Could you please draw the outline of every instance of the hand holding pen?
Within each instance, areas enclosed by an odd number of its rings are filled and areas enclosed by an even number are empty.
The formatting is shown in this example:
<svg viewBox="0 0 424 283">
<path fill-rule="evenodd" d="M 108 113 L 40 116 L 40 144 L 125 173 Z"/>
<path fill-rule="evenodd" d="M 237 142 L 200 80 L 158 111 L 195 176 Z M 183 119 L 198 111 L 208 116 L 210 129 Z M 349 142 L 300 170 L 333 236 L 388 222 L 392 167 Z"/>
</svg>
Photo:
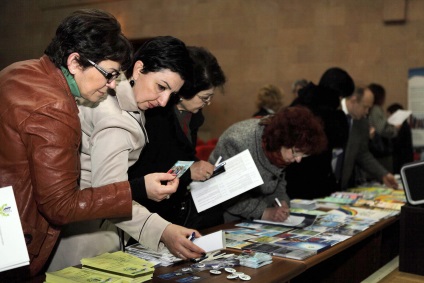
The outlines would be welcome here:
<svg viewBox="0 0 424 283">
<path fill-rule="evenodd" d="M 290 213 L 289 207 L 285 201 L 279 202 L 281 201 L 277 198 L 274 199 L 276 206 L 267 208 L 264 210 L 261 220 L 266 220 L 278 222 L 283 222 L 289 217 Z"/>
<path fill-rule="evenodd" d="M 206 161 L 200 160 L 201 161 L 194 162 L 192 166 L 190 168 L 191 179 L 195 181 L 204 181 L 210 178 L 214 170 L 214 165 Z"/>
</svg>

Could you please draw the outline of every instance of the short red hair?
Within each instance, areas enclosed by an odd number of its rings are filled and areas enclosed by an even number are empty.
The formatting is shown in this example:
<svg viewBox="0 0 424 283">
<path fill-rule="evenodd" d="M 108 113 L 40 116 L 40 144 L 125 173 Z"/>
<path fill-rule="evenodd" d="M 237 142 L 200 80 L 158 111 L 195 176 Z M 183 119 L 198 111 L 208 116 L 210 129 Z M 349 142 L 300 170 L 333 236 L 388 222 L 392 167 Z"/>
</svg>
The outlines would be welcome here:
<svg viewBox="0 0 424 283">
<path fill-rule="evenodd" d="M 283 147 L 290 148 L 294 147 L 303 153 L 308 155 L 321 153 L 327 147 L 327 140 L 321 119 L 313 114 L 310 110 L 302 106 L 294 106 L 292 107 L 283 108 L 274 115 L 262 119 L 261 124 L 265 126 L 262 138 L 265 144 L 267 151 L 273 152 L 278 151 Z"/>
</svg>

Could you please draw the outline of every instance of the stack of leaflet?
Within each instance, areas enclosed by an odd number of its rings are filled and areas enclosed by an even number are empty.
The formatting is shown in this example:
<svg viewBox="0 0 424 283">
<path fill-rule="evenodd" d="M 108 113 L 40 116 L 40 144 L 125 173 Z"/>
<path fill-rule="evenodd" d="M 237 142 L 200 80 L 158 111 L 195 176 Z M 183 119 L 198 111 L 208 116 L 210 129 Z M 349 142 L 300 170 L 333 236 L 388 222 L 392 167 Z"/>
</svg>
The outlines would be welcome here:
<svg viewBox="0 0 424 283">
<path fill-rule="evenodd" d="M 244 250 L 248 250 L 265 253 L 275 256 L 299 260 L 303 260 L 316 254 L 316 252 L 308 250 L 304 250 L 295 248 L 287 247 L 282 247 L 282 246 L 270 243 L 253 243 L 241 248 Z"/>
<path fill-rule="evenodd" d="M 290 201 L 290 207 L 293 208 L 298 208 L 302 209 L 311 210 L 315 209 L 317 207 L 316 203 L 317 202 L 313 200 L 297 199 L 293 199 L 291 200 Z"/>
<path fill-rule="evenodd" d="M 258 268 L 268 264 L 272 263 L 272 257 L 270 254 L 266 253 L 259 252 L 255 252 L 255 253 L 246 254 L 242 254 L 237 257 L 238 260 L 240 265 L 252 268 Z"/>
<path fill-rule="evenodd" d="M 120 277 L 111 275 L 110 274 L 106 275 L 101 274 L 89 270 L 72 267 L 67 268 L 53 272 L 46 272 L 46 283 L 78 283 L 95 282 L 122 283 L 122 280 Z"/>
<path fill-rule="evenodd" d="M 105 253 L 92 258 L 83 258 L 81 261 L 83 268 L 100 274 L 120 277 L 124 283 L 140 283 L 152 279 L 154 268 L 152 263 L 121 251 L 111 253 Z"/>
<path fill-rule="evenodd" d="M 323 198 L 315 199 L 318 203 L 318 207 L 323 208 L 327 208 L 336 209 L 338 206 L 343 205 L 351 205 L 363 197 L 363 195 L 359 193 L 347 192 L 335 192 L 328 196 Z"/>
<path fill-rule="evenodd" d="M 174 256 L 165 246 L 157 251 L 150 250 L 139 243 L 126 247 L 125 252 L 135 256 L 153 263 L 155 267 L 156 266 L 169 266 L 175 263 L 182 261 L 181 259 Z"/>
</svg>

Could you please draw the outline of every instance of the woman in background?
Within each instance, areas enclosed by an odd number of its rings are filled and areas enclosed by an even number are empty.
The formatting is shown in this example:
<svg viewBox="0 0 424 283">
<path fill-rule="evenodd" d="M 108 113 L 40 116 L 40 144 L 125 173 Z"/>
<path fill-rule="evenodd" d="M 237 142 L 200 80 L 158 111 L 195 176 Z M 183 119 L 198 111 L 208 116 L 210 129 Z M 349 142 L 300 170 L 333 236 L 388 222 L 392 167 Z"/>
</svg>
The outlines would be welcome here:
<svg viewBox="0 0 424 283">
<path fill-rule="evenodd" d="M 280 110 L 274 115 L 267 116 L 261 119 L 251 119 L 239 122 L 231 126 L 221 135 L 216 146 L 209 159 L 212 164 L 221 156 L 223 161 L 247 149 L 249 150 L 263 180 L 264 184 L 250 190 L 227 201 L 222 204 L 225 222 L 229 222 L 237 220 L 246 220 L 259 219 L 282 222 L 289 216 L 289 197 L 286 192 L 285 169 L 292 163 L 298 163 L 306 156 L 320 153 L 325 149 L 327 141 L 320 118 L 313 115 L 311 111 L 304 107 L 288 107 Z M 275 205 L 275 198 L 280 199 L 281 207 Z M 308 178 L 307 174 L 302 178 Z M 313 180 L 309 181 L 313 184 Z"/>
<path fill-rule="evenodd" d="M 340 105 L 340 98 L 352 95 L 355 87 L 353 79 L 345 70 L 338 67 L 331 67 L 323 73 L 317 85 L 311 82 L 299 91 L 298 97 L 292 102 L 291 106 L 304 106 L 311 110 L 316 116 L 320 117 L 324 125 L 324 130 L 328 141 L 326 149 L 319 154 L 310 157 L 300 163 L 294 164 L 286 169 L 287 191 L 291 198 L 310 199 L 320 198 L 331 195 L 334 192 L 340 190 L 341 167 L 333 166 L 333 159 L 336 164 L 336 153 L 341 152 L 345 147 L 348 139 L 349 129 L 349 125 L 344 112 L 339 109 Z M 309 180 L 314 180 L 313 185 Z M 303 178 L 307 176 L 310 178 Z"/>
<path fill-rule="evenodd" d="M 370 110 L 368 118 L 370 125 L 375 131 L 371 136 L 369 145 L 370 147 L 370 151 L 373 155 L 389 172 L 393 172 L 393 159 L 392 154 L 393 150 L 392 139 L 396 136 L 401 125 L 394 126 L 388 123 L 383 107 L 385 101 L 386 93 L 384 87 L 379 84 L 371 83 L 366 87 L 365 92 L 371 92 L 374 97 L 374 105 Z"/>
<path fill-rule="evenodd" d="M 258 110 L 252 117 L 262 117 L 268 115 L 273 114 L 279 110 L 283 105 L 283 95 L 281 89 L 276 86 L 269 84 L 262 86 L 257 95 L 256 101 L 256 105 Z"/>
<path fill-rule="evenodd" d="M 139 200 L 141 204 L 145 205 L 149 210 L 156 212 L 168 221 L 189 227 L 200 229 L 216 225 L 222 222 L 199 222 L 191 196 L 186 188 L 194 180 L 198 181 L 208 179 L 213 172 L 215 166 L 206 161 L 198 160 L 195 149 L 198 130 L 205 120 L 201 110 L 210 103 L 216 91 L 222 88 L 226 80 L 225 76 L 214 55 L 204 48 L 200 47 L 188 47 L 190 56 L 194 63 L 194 77 L 192 86 L 182 88 L 175 99 L 171 100 L 166 107 L 162 108 L 149 109 L 146 113 L 146 126 L 150 142 L 143 151 L 138 161 L 130 168 L 129 173 L 130 180 L 138 178 L 152 172 L 166 172 L 178 161 L 195 161 L 188 171 L 180 177 L 180 181 L 177 191 L 167 199 L 159 203 L 144 198 Z M 204 211 L 202 215 L 208 215 L 209 211 Z"/>
</svg>

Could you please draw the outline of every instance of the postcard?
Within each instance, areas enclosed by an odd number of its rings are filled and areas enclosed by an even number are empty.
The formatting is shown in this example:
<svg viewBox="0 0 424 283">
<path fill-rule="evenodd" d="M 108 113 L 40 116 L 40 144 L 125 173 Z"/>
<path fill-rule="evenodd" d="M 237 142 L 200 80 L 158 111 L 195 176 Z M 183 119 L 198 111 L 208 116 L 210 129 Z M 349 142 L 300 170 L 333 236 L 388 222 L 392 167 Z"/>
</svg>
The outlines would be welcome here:
<svg viewBox="0 0 424 283">
<path fill-rule="evenodd" d="M 195 161 L 177 161 L 168 172 L 168 173 L 178 175 L 175 177 L 179 178 L 187 171 L 194 162 Z"/>
</svg>

